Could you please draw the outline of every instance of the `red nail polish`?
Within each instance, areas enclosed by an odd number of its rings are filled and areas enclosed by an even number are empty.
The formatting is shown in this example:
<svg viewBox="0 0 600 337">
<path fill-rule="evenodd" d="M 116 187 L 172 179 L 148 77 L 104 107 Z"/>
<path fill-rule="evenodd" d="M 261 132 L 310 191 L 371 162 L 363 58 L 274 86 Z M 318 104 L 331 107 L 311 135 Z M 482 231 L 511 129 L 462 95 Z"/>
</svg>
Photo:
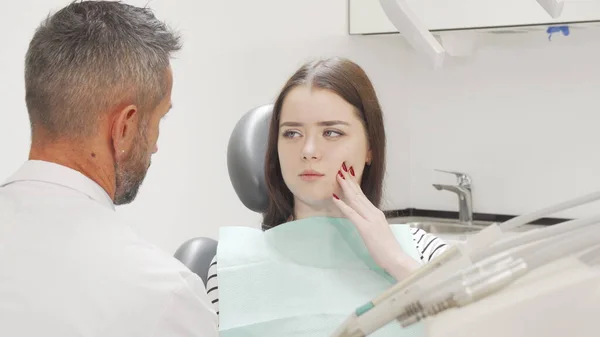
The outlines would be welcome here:
<svg viewBox="0 0 600 337">
<path fill-rule="evenodd" d="M 345 178 L 341 171 L 338 171 L 339 176 L 343 178 L 344 180 Z"/>
<path fill-rule="evenodd" d="M 354 167 L 350 167 L 350 173 L 354 178 L 355 174 L 353 168 Z"/>
<path fill-rule="evenodd" d="M 340 200 L 340 199 L 334 192 L 333 196 L 335 199 Z"/>
<path fill-rule="evenodd" d="M 342 163 L 342 167 L 345 172 L 349 172 L 348 171 L 347 167 L 345 163 L 346 162 Z"/>
</svg>

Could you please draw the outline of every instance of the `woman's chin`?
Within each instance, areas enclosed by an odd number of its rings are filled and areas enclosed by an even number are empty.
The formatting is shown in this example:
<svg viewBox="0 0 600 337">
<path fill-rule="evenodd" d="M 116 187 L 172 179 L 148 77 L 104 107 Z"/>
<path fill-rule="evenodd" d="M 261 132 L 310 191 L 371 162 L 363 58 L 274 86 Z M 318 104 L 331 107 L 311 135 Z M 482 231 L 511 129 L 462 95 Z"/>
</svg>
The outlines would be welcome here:
<svg viewBox="0 0 600 337">
<path fill-rule="evenodd" d="M 305 205 L 311 208 L 318 209 L 329 209 L 329 208 L 337 210 L 337 206 L 333 202 L 333 191 L 331 194 L 307 195 L 296 197 L 296 200 Z"/>
</svg>

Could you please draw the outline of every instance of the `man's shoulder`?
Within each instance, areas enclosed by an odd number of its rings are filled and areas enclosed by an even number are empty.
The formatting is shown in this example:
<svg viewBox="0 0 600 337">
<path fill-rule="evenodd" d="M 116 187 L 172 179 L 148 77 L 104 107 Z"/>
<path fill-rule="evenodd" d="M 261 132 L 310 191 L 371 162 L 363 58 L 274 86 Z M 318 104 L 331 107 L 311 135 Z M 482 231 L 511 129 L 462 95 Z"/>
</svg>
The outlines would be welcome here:
<svg viewBox="0 0 600 337">
<path fill-rule="evenodd" d="M 164 250 L 138 236 L 131 227 L 121 221 L 106 225 L 113 227 L 111 231 L 105 238 L 105 242 L 96 246 L 95 251 L 91 254 L 99 254 L 101 259 L 105 259 L 122 272 L 132 277 L 155 280 L 162 282 L 168 281 L 168 284 L 172 284 L 176 286 L 198 281 L 202 282 L 200 278 L 192 272 L 182 263 Z"/>
<path fill-rule="evenodd" d="M 125 256 L 129 261 L 128 262 L 136 266 L 142 271 L 151 270 L 149 271 L 159 270 L 166 275 L 171 275 L 185 282 L 196 281 L 202 282 L 200 278 L 174 257 L 168 254 L 163 250 L 152 244 L 141 239 L 135 239 L 128 245 L 131 247 L 126 247 Z"/>
<path fill-rule="evenodd" d="M 103 276 L 104 280 L 114 284 L 114 288 L 103 288 L 110 291 L 109 297 L 120 303 L 120 307 L 129 311 L 138 311 L 140 320 L 144 317 L 152 317 L 157 323 L 156 330 L 160 331 L 164 330 L 172 333 L 170 325 L 188 325 L 200 331 L 207 329 L 210 331 L 215 314 L 210 305 L 202 279 L 192 272 L 179 261 L 156 246 L 132 235 L 126 242 L 113 252 L 106 252 L 103 258 L 113 265 L 102 271 L 112 274 Z"/>
<path fill-rule="evenodd" d="M 162 250 L 150 244 L 140 240 L 138 246 L 127 255 L 127 264 L 136 266 L 130 272 L 137 280 L 137 284 L 141 286 L 138 291 L 142 294 L 150 289 L 159 297 L 158 301 L 162 302 L 161 298 L 169 300 L 164 303 L 163 310 L 157 320 L 156 335 L 170 335 L 176 330 L 188 331 L 195 336 L 216 336 L 217 326 L 217 317 L 208 297 L 204 283 L 201 278 L 191 271 L 179 261 Z M 143 301 L 150 304 L 150 299 Z"/>
</svg>

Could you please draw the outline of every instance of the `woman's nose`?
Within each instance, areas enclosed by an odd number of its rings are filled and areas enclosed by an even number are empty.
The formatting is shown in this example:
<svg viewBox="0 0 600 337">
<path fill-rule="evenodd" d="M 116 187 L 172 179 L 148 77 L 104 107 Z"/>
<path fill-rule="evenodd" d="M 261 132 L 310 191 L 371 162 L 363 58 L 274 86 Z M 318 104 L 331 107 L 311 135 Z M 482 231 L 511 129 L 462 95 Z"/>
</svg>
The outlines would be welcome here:
<svg viewBox="0 0 600 337">
<path fill-rule="evenodd" d="M 303 159 L 308 160 L 320 159 L 320 153 L 318 143 L 316 140 L 307 137 L 303 147 L 302 152 Z"/>
</svg>

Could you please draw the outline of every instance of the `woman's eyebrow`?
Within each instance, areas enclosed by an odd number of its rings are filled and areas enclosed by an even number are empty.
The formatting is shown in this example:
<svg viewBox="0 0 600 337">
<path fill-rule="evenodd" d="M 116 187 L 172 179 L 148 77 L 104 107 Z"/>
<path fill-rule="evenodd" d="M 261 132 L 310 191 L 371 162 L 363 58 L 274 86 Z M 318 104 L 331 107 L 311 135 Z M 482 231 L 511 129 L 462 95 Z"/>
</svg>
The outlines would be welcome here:
<svg viewBox="0 0 600 337">
<path fill-rule="evenodd" d="M 323 121 L 318 123 L 318 125 L 325 126 L 343 125 L 349 125 L 349 123 L 344 121 L 338 120 L 333 120 L 329 121 Z"/>
<path fill-rule="evenodd" d="M 338 120 L 333 120 L 329 121 L 322 121 L 317 123 L 317 125 L 322 126 L 346 125 L 350 125 L 349 123 L 344 121 Z M 303 123 L 291 121 L 287 121 L 280 124 L 280 127 L 286 126 L 289 127 L 297 127 L 302 126 L 305 124 Z"/>
</svg>

